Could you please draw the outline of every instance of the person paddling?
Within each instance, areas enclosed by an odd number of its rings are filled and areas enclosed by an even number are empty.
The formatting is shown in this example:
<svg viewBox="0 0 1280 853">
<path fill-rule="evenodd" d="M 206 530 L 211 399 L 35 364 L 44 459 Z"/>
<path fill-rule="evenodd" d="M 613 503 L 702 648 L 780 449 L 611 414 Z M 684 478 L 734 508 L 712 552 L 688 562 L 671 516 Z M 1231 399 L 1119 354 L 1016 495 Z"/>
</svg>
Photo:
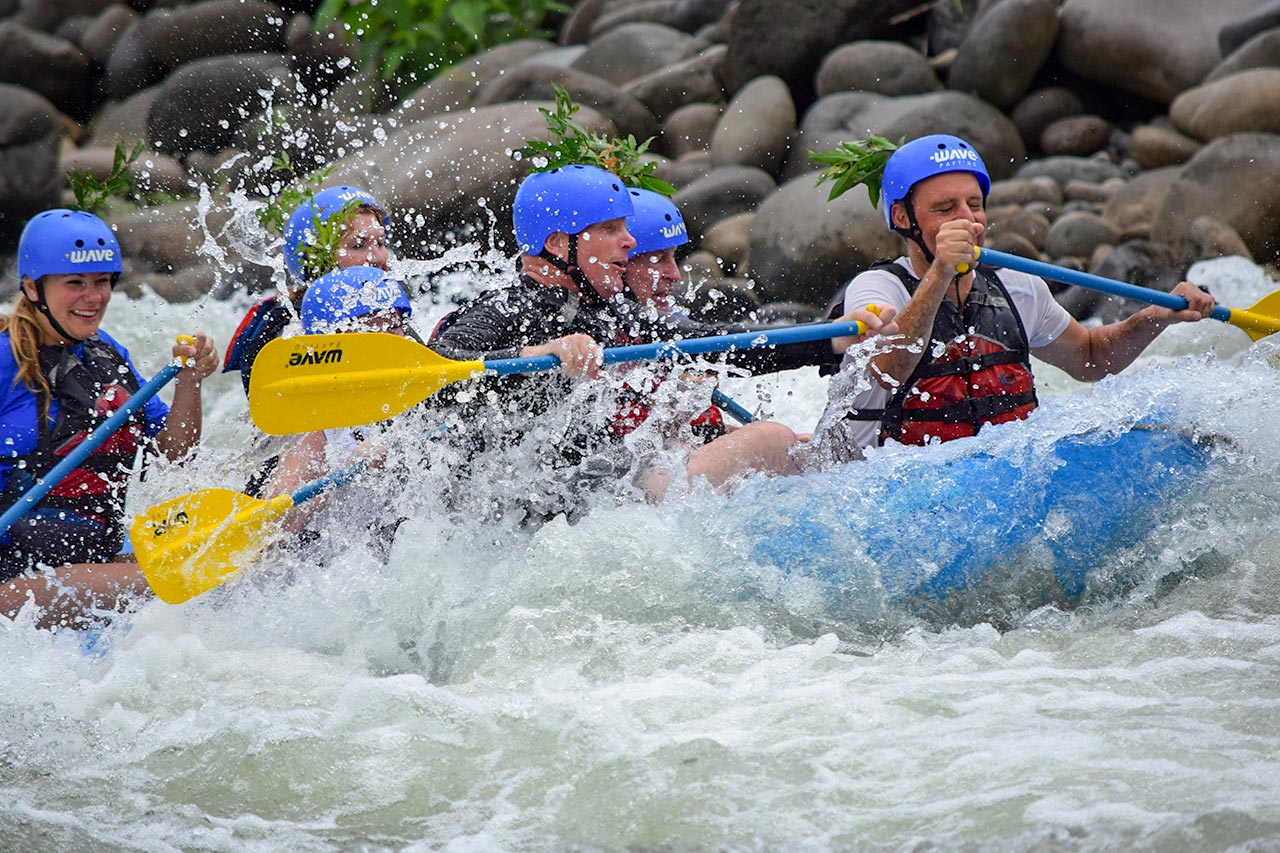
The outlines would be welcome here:
<svg viewBox="0 0 1280 853">
<path fill-rule="evenodd" d="M 86 212 L 55 208 L 35 215 L 20 236 L 18 259 L 20 286 L 10 316 L 0 318 L 0 477 L 3 509 L 14 504 L 140 388 L 142 381 L 126 349 L 99 327 L 122 271 L 121 249 L 113 232 L 101 219 Z M 192 344 L 175 345 L 172 354 L 187 366 L 177 374 L 172 409 L 155 396 L 0 537 L 0 613 L 11 618 L 30 600 L 41 610 L 38 622 L 43 626 L 79 624 L 95 611 L 117 611 L 149 590 L 135 564 L 118 555 L 124 543 L 124 503 L 137 451 L 161 452 L 172 461 L 181 461 L 196 447 L 202 432 L 201 382 L 217 369 L 217 356 L 211 339 L 199 333 Z"/>
<path fill-rule="evenodd" d="M 863 447 L 889 442 L 924 444 L 975 435 L 983 426 L 1027 417 L 1038 405 L 1030 355 L 1060 368 L 1079 381 L 1094 381 L 1125 369 L 1169 324 L 1198 321 L 1213 311 L 1214 298 L 1186 281 L 1173 289 L 1189 306 L 1180 312 L 1152 305 L 1117 323 L 1086 329 L 1055 301 L 1044 279 L 974 263 L 974 249 L 983 244 L 987 223 L 985 205 L 991 181 L 980 155 L 967 141 L 951 135 L 929 135 L 910 142 L 890 154 L 881 179 L 887 226 L 907 239 L 907 256 L 877 263 L 847 284 L 843 304 L 846 311 L 873 304 L 895 308 L 903 345 L 889 347 L 871 359 L 865 375 L 870 387 L 848 402 L 835 395 L 822 420 L 832 425 L 831 451 L 839 458 L 858 458 Z"/>
<path fill-rule="evenodd" d="M 461 413 L 453 419 L 459 429 L 470 430 L 476 451 L 492 443 L 509 446 L 531 436 L 539 445 L 532 451 L 555 469 L 571 469 L 565 489 L 579 496 L 590 480 L 632 479 L 653 500 L 664 495 L 674 475 L 650 456 L 634 456 L 599 416 L 617 402 L 565 420 L 542 417 L 570 396 L 577 378 L 601 379 L 602 348 L 625 336 L 650 341 L 680 338 L 683 329 L 666 314 L 645 309 L 622 297 L 629 255 L 636 245 L 625 219 L 635 211 L 630 192 L 618 177 L 595 166 L 571 165 L 532 174 L 518 188 L 512 217 L 522 257 L 520 279 L 507 287 L 483 293 L 441 323 L 430 346 L 445 357 L 464 360 L 555 355 L 561 362 L 560 375 L 489 377 L 460 397 L 454 388 L 437 395 L 437 403 L 455 402 Z M 795 467 L 788 454 L 797 437 L 784 425 L 757 421 L 684 456 L 688 480 L 704 478 L 716 488 L 751 470 L 783 472 Z M 726 353 L 721 360 L 754 373 L 776 371 L 836 358 L 829 341 Z M 860 319 L 875 331 L 884 327 L 880 317 L 861 309 L 846 319 Z M 484 436 L 476 426 L 495 421 L 497 432 Z"/>
<path fill-rule="evenodd" d="M 309 283 L 332 270 L 357 266 L 369 266 L 385 271 L 389 268 L 388 232 L 390 225 L 387 210 L 366 191 L 355 186 L 336 186 L 322 190 L 298 206 L 289 217 L 284 230 L 284 259 L 290 279 L 288 305 L 279 294 L 267 297 L 250 308 L 229 343 L 222 367 L 223 372 L 239 371 L 247 395 L 254 359 L 268 342 L 280 336 L 297 315 Z M 339 229 L 335 240 L 325 232 L 335 227 Z"/>
</svg>

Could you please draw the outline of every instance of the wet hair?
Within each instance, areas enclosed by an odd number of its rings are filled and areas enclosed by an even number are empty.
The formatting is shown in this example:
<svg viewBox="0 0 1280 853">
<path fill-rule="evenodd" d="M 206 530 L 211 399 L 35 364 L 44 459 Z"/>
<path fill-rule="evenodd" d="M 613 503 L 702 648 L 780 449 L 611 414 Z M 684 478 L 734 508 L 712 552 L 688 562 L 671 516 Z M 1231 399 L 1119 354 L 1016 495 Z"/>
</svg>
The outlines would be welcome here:
<svg viewBox="0 0 1280 853">
<path fill-rule="evenodd" d="M 0 332 L 8 332 L 10 336 L 10 347 L 19 369 L 13 384 L 23 383 L 37 398 L 41 421 L 47 420 L 52 392 L 51 387 L 41 368 L 39 352 L 42 331 L 37 307 L 27 296 L 24 290 L 20 287 L 14 301 L 12 314 L 6 316 L 0 315 Z"/>
</svg>

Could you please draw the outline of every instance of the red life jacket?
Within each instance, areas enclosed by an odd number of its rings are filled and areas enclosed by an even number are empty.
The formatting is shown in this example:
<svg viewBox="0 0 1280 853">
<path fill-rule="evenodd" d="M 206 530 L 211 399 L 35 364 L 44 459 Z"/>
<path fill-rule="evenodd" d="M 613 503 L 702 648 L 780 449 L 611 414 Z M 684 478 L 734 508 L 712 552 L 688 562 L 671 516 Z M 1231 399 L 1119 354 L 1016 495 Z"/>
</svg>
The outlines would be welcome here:
<svg viewBox="0 0 1280 853">
<path fill-rule="evenodd" d="M 847 419 L 881 421 L 880 444 L 890 439 L 906 444 L 922 444 L 976 435 L 982 426 L 1026 418 L 1037 406 L 1027 334 L 1013 302 L 993 268 L 978 264 L 970 293 L 962 310 L 954 302 L 944 299 L 939 307 L 924 357 L 883 409 L 855 409 L 846 415 Z M 872 267 L 895 273 L 912 296 L 920 282 L 897 263 L 881 261 Z"/>
<path fill-rule="evenodd" d="M 611 426 L 615 436 L 622 437 L 632 432 L 647 420 L 651 413 L 652 396 L 666 376 L 665 372 L 661 375 L 653 377 L 646 388 L 637 388 L 629 382 L 625 383 L 619 395 L 617 411 L 613 418 Z M 727 430 L 721 409 L 713 404 L 689 422 L 695 435 L 707 443 L 725 434 Z M 647 342 L 620 332 L 615 345 L 621 346 Z"/>
<path fill-rule="evenodd" d="M 14 545 L 28 556 L 54 565 L 66 562 L 99 562 L 113 558 L 123 544 L 125 495 L 134 461 L 145 437 L 145 413 L 140 409 L 66 476 L 10 532 Z M 124 358 L 108 343 L 92 339 L 84 342 L 80 359 L 67 347 L 41 347 L 41 367 L 50 384 L 52 400 L 58 404 L 58 415 L 51 428 L 45 418 L 39 423 L 36 448 L 17 461 L 4 488 L 3 505 L 9 506 L 85 440 L 94 429 L 122 407 L 140 386 Z"/>
</svg>

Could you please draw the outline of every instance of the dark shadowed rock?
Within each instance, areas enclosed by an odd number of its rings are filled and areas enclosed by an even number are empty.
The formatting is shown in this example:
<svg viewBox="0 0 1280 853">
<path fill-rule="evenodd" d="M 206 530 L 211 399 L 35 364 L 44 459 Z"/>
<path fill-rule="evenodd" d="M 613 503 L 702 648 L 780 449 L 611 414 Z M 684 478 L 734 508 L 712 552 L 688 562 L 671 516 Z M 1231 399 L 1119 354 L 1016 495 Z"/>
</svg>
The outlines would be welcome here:
<svg viewBox="0 0 1280 853">
<path fill-rule="evenodd" d="M 636 22 L 647 22 L 671 25 L 676 10 L 677 0 L 629 0 L 620 4 L 608 4 L 591 24 L 590 38 L 593 39 L 617 27 Z"/>
<path fill-rule="evenodd" d="M 606 4 L 606 0 L 582 0 L 573 5 L 572 10 L 561 27 L 559 33 L 559 42 L 564 45 L 572 45 L 585 44 L 590 38 L 592 25 Z"/>
<path fill-rule="evenodd" d="M 1100 116 L 1092 115 L 1079 115 L 1060 119 L 1049 125 L 1041 135 L 1039 147 L 1047 155 L 1067 155 L 1086 156 L 1106 149 L 1116 128 L 1113 124 Z"/>
<path fill-rule="evenodd" d="M 835 49 L 824 58 L 817 72 L 816 90 L 819 97 L 843 91 L 864 91 L 893 96 L 918 94 L 940 90 L 943 85 L 925 57 L 901 42 L 865 40 L 843 45 Z"/>
<path fill-rule="evenodd" d="M 1270 29 L 1280 27 L 1280 0 L 1270 0 L 1270 2 L 1260 3 L 1255 10 L 1224 25 L 1218 33 L 1218 42 L 1220 51 L 1223 56 L 1231 54 L 1257 34 Z"/>
<path fill-rule="evenodd" d="M 840 44 L 879 36 L 886 32 L 891 18 L 916 4 L 914 0 L 792 0 L 782 8 L 773 0 L 741 0 L 733 14 L 729 31 L 726 88 L 732 94 L 755 77 L 767 74 L 780 76 L 792 90 L 796 103 L 802 107 L 812 99 L 814 74 L 822 57 Z"/>
<path fill-rule="evenodd" d="M 1205 145 L 1185 166 L 1164 200 L 1152 228 L 1152 237 L 1188 254 L 1193 251 L 1189 233 L 1191 224 L 1200 216 L 1212 216 L 1237 232 L 1258 262 L 1267 263 L 1280 259 L 1280 193 L 1275 192 L 1280 183 L 1280 134 L 1243 133 L 1219 138 Z"/>
<path fill-rule="evenodd" d="M 486 106 L 515 101 L 554 100 L 554 93 L 550 83 L 555 82 L 567 90 L 575 103 L 591 107 L 611 119 L 622 135 L 631 134 L 641 141 L 657 135 L 659 126 L 652 112 L 635 97 L 622 91 L 594 75 L 572 69 L 525 64 L 489 81 L 476 96 L 473 102 L 474 106 Z"/>
<path fill-rule="evenodd" d="M 665 67 L 630 82 L 623 87 L 623 91 L 633 95 L 648 107 L 655 117 L 663 119 L 679 108 L 694 103 L 712 103 L 718 105 L 724 103 L 724 90 L 722 82 L 723 65 L 728 49 L 722 45 L 715 45 L 701 51 L 698 55 Z"/>
<path fill-rule="evenodd" d="M 675 159 L 691 151 L 709 151 L 711 139 L 722 109 L 714 104 L 696 103 L 681 107 L 671 113 L 663 123 L 660 137 L 662 149 Z"/>
<path fill-rule="evenodd" d="M 408 122 L 424 119 L 434 115 L 469 106 L 482 87 L 511 67 L 551 49 L 552 45 L 548 42 L 536 39 L 522 39 L 498 46 L 469 58 L 443 71 L 424 86 L 411 93 L 398 108 L 397 113 L 402 120 Z"/>
<path fill-rule="evenodd" d="M 1115 228 L 1100 216 L 1085 212 L 1067 212 L 1054 221 L 1045 239 L 1044 251 L 1052 257 L 1066 256 L 1089 258 L 1097 246 L 1103 244 L 1116 244 L 1119 236 Z"/>
<path fill-rule="evenodd" d="M 189 6 L 179 7 L 167 13 L 151 13 L 155 23 L 147 29 L 147 49 L 156 61 L 169 68 L 200 58 L 229 54 L 262 52 L 279 53 L 285 50 L 285 15 L 278 5 L 260 0 L 203 0 Z"/>
<path fill-rule="evenodd" d="M 212 151 L 230 145 L 241 125 L 258 116 L 264 108 L 262 91 L 288 90 L 287 84 L 291 77 L 281 55 L 247 55 L 242 54 L 199 59 L 181 66 L 164 81 L 148 115 L 148 138 L 164 152 L 180 153 L 201 149 Z"/>
<path fill-rule="evenodd" d="M 764 198 L 776 189 L 776 181 L 766 172 L 757 168 L 732 165 L 713 169 L 682 188 L 673 199 L 684 217 L 691 242 L 697 243 L 705 232 L 715 223 L 734 215 L 755 210 Z"/>
<path fill-rule="evenodd" d="M 1252 253 L 1237 232 L 1231 227 L 1211 216 L 1200 216 L 1194 221 L 1189 230 L 1189 239 L 1194 249 L 1194 255 L 1198 258 L 1210 258 L 1228 256 L 1239 256 L 1253 260 Z"/>
<path fill-rule="evenodd" d="M 1010 117 L 1029 147 L 1038 149 L 1041 137 L 1045 129 L 1056 121 L 1083 113 L 1085 107 L 1079 96 L 1069 89 L 1062 87 L 1048 87 L 1030 92 L 1011 110 Z"/>
<path fill-rule="evenodd" d="M 675 27 L 692 33 L 721 19 L 732 4 L 732 0 L 680 0 L 676 4 L 670 23 Z"/>
<path fill-rule="evenodd" d="M 1260 68 L 1238 73 L 1186 91 L 1177 97 L 1170 106 L 1169 115 L 1175 127 L 1192 138 L 1206 140 L 1243 132 L 1280 133 L 1280 68 Z"/>
<path fill-rule="evenodd" d="M 185 194 L 191 191 L 186 170 L 173 158 L 153 152 L 144 152 L 130 168 L 129 173 L 139 190 L 144 193 L 161 192 L 172 194 Z M 62 169 L 69 173 L 73 171 L 85 172 L 100 180 L 106 180 L 112 170 L 115 151 L 114 146 L 99 145 L 77 148 L 63 156 Z"/>
<path fill-rule="evenodd" d="M 1260 5 L 1259 0 L 1221 0 L 1209 4 L 1199 0 L 1127 0 L 1122 4 L 1111 0 L 1066 0 L 1060 11 L 1060 30 L 1055 56 L 1064 67 L 1087 79 L 1134 93 L 1159 103 L 1168 103 L 1181 92 L 1198 84 L 1221 58 L 1217 36 L 1223 26 L 1255 11 Z"/>
<path fill-rule="evenodd" d="M 0 81 L 24 87 L 42 95 L 63 111 L 75 115 L 81 114 L 93 100 L 92 67 L 89 59 L 74 43 L 10 21 L 0 21 Z"/>
<path fill-rule="evenodd" d="M 107 96 L 116 100 L 121 100 L 160 81 L 166 73 L 164 67 L 151 56 L 148 46 L 147 29 L 153 22 L 146 16 L 127 28 L 114 43 L 104 68 L 100 85 Z"/>
<path fill-rule="evenodd" d="M 698 179 L 710 172 L 712 168 L 710 151 L 691 151 L 672 161 L 660 162 L 655 172 L 655 176 L 678 188 L 682 188 L 688 186 Z"/>
<path fill-rule="evenodd" d="M 29 217 L 45 209 L 58 206 L 64 181 L 59 165 L 59 150 L 64 131 L 57 110 L 48 100 L 29 90 L 0 82 L 0 240 L 7 246 L 15 245 L 22 228 Z"/>
<path fill-rule="evenodd" d="M 1250 39 L 1217 64 L 1203 82 L 1209 83 L 1237 73 L 1255 68 L 1272 67 L 1280 67 L 1280 25 L 1275 28 L 1259 33 Z"/>
<path fill-rule="evenodd" d="M 816 307 L 825 306 L 833 293 L 857 273 L 881 257 L 896 256 L 902 251 L 901 238 L 887 230 L 882 214 L 870 204 L 866 193 L 857 189 L 828 202 L 829 186 L 815 187 L 816 173 L 807 174 L 786 183 L 760 205 L 752 224 L 749 253 L 751 273 L 764 302 L 793 301 Z"/>
<path fill-rule="evenodd" d="M 126 30 L 139 20 L 139 14 L 128 6 L 113 4 L 102 11 L 87 28 L 80 42 L 81 48 L 90 59 L 99 65 L 105 64 L 116 42 Z"/>
<path fill-rule="evenodd" d="M 286 32 L 286 48 L 290 68 L 309 92 L 326 93 L 356 71 L 358 63 L 358 49 L 356 45 L 346 42 L 339 23 L 335 21 L 325 33 L 318 34 L 314 33 L 314 22 L 308 14 L 298 14 L 291 19 Z"/>
<path fill-rule="evenodd" d="M 711 144 L 712 163 L 717 166 L 740 165 L 756 167 L 775 175 L 780 174 L 789 144 L 795 132 L 796 111 L 786 84 L 778 77 L 764 76 L 754 80 L 739 91 L 725 108 L 715 129 Z"/>
<path fill-rule="evenodd" d="M 687 56 L 693 40 L 692 36 L 675 28 L 656 23 L 638 22 L 621 25 L 591 40 L 586 49 L 573 63 L 571 67 L 604 79 L 617 87 L 639 77 L 662 68 Z"/>
<path fill-rule="evenodd" d="M 1026 93 L 1039 70 L 1051 53 L 1058 31 L 1057 3 L 1052 0 L 1005 0 L 987 8 L 974 22 L 949 72 L 947 83 L 951 88 L 977 95 L 993 105 L 1004 108 L 1010 106 Z"/>
<path fill-rule="evenodd" d="M 90 126 L 89 144 L 113 147 L 115 138 L 118 136 L 128 143 L 144 142 L 147 138 L 147 122 L 152 103 L 161 90 L 159 86 L 143 90 L 121 101 L 110 102 L 103 106 L 95 116 Z"/>
<path fill-rule="evenodd" d="M 1169 293 L 1182 278 L 1185 268 L 1179 261 L 1175 252 L 1168 246 L 1146 240 L 1134 240 L 1123 243 L 1107 254 L 1102 262 L 1089 270 L 1093 274 Z M 1105 322 L 1113 322 L 1124 319 L 1146 306 L 1142 303 L 1096 294 L 1091 314 Z"/>
<path fill-rule="evenodd" d="M 949 51 L 956 51 L 960 48 L 981 8 L 987 5 L 986 0 L 949 0 L 949 2 L 935 3 L 929 13 L 927 24 L 927 39 L 931 55 L 937 55 Z"/>
<path fill-rule="evenodd" d="M 805 113 L 785 174 L 792 177 L 815 168 L 806 152 L 827 150 L 844 141 L 863 139 L 871 132 L 896 141 L 902 137 L 908 140 L 935 133 L 951 133 L 969 141 L 981 154 L 993 178 L 997 180 L 1011 175 L 1024 159 L 1025 150 L 1021 137 L 1012 122 L 992 106 L 973 96 L 953 91 L 940 92 L 895 98 L 858 92 L 840 93 L 821 98 Z"/>
<path fill-rule="evenodd" d="M 52 32 L 61 24 L 71 18 L 81 16 L 92 18 L 116 0 L 29 0 L 20 4 L 20 9 L 13 19 L 15 23 L 45 32 Z"/>
<path fill-rule="evenodd" d="M 991 208 L 988 213 L 989 232 L 991 239 L 1000 238 L 1011 235 L 1016 235 L 1021 237 L 1037 250 L 1044 248 L 1051 226 L 1050 220 L 1041 213 L 1018 206 L 1005 208 Z"/>
</svg>

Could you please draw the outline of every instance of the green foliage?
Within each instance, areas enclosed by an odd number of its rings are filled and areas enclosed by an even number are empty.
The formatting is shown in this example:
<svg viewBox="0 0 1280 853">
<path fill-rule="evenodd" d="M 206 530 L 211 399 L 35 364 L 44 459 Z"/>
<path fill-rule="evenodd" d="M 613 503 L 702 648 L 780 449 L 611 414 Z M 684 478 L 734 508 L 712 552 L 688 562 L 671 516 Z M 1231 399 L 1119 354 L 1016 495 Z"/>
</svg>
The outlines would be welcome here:
<svg viewBox="0 0 1280 853">
<path fill-rule="evenodd" d="M 325 220 L 318 215 L 313 216 L 310 229 L 312 237 L 301 246 L 302 264 L 308 278 L 315 278 L 337 268 L 337 251 L 347 227 L 355 217 L 361 204 L 360 199 L 352 199 Z"/>
<path fill-rule="evenodd" d="M 318 35 L 326 32 L 334 21 L 342 22 L 348 39 L 357 41 L 361 66 L 374 71 L 384 80 L 398 78 L 424 82 L 435 73 L 475 53 L 518 38 L 551 36 L 542 27 L 549 15 L 568 12 L 570 8 L 558 0 L 323 0 L 315 16 L 314 30 Z"/>
<path fill-rule="evenodd" d="M 321 189 L 323 182 L 332 172 L 335 167 L 331 166 L 306 176 L 300 180 L 285 184 L 285 180 L 295 172 L 295 167 L 287 152 L 282 152 L 273 157 L 270 173 L 277 176 L 274 186 L 279 188 L 275 196 L 256 214 L 260 225 L 270 233 L 277 236 L 281 235 L 288 218 L 295 209 L 304 201 L 313 197 L 315 192 Z"/>
<path fill-rule="evenodd" d="M 618 176 L 627 186 L 648 189 L 669 197 L 676 193 L 675 187 L 652 175 L 657 163 L 641 163 L 640 158 L 647 151 L 653 137 L 639 144 L 632 134 L 623 139 L 591 133 L 572 117 L 580 108 L 563 88 L 553 83 L 555 98 L 555 111 L 540 108 L 553 141 L 530 140 L 514 154 L 529 159 L 534 165 L 533 172 L 549 170 L 569 165 L 595 165 Z"/>
<path fill-rule="evenodd" d="M 144 143 L 138 142 L 131 150 L 121 138 L 117 136 L 112 169 L 104 182 L 84 171 L 67 171 L 67 178 L 76 199 L 76 209 L 89 212 L 101 209 L 111 197 L 123 198 L 138 197 L 137 189 L 129 170 L 145 149 Z"/>
<path fill-rule="evenodd" d="M 830 180 L 833 184 L 828 200 L 833 200 L 858 184 L 866 185 L 872 205 L 879 205 L 884 166 L 893 152 L 902 144 L 902 139 L 897 143 L 873 134 L 863 141 L 842 143 L 836 148 L 821 152 L 808 151 L 809 158 L 826 167 L 819 175 L 817 186 Z"/>
</svg>

